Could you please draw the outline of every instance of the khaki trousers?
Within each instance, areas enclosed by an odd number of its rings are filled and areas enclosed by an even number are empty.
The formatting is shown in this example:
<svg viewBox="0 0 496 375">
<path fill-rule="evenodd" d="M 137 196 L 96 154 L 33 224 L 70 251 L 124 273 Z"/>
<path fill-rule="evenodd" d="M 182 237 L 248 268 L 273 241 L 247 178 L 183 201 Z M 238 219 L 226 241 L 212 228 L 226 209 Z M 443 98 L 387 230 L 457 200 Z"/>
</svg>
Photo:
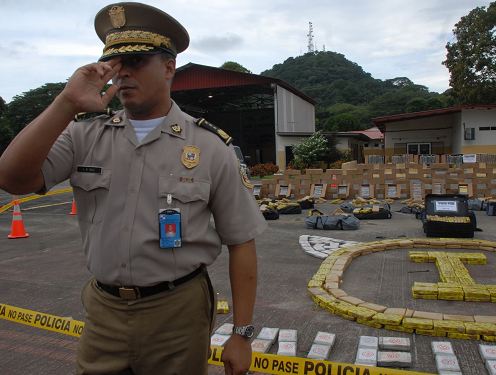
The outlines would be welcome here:
<svg viewBox="0 0 496 375">
<path fill-rule="evenodd" d="M 82 301 L 86 311 L 85 327 L 79 343 L 77 359 L 77 375 L 131 374 L 140 375 L 206 375 L 210 341 L 210 334 L 213 327 L 215 300 L 208 275 L 205 271 L 193 279 L 169 291 L 134 301 L 127 301 L 109 294 L 98 288 L 95 280 L 89 280 L 82 292 Z"/>
</svg>

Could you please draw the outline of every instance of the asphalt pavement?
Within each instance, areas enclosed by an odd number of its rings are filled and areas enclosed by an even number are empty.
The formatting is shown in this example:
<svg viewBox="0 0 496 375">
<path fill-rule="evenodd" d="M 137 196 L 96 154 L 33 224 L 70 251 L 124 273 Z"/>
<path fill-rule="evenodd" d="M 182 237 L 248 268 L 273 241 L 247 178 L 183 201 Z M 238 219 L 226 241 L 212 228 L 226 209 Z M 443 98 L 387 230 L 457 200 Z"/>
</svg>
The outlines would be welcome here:
<svg viewBox="0 0 496 375">
<path fill-rule="evenodd" d="M 384 238 L 425 238 L 420 222 L 413 215 L 398 213 L 401 203 L 393 203 L 393 217 L 389 220 L 363 220 L 358 231 L 318 231 L 305 228 L 304 219 L 306 212 L 296 215 L 281 215 L 279 220 L 269 222 L 269 229 L 256 240 L 259 266 L 259 284 L 254 320 L 257 334 L 262 327 L 292 328 L 298 331 L 298 356 L 305 357 L 318 330 L 337 334 L 337 340 L 330 356 L 331 361 L 354 363 L 359 335 L 409 337 L 412 341 L 413 370 L 431 372 L 436 372 L 435 361 L 429 344 L 439 338 L 375 329 L 334 315 L 316 306 L 307 293 L 307 283 L 319 268 L 323 260 L 307 255 L 299 245 L 299 235 L 309 234 L 356 241 L 373 241 Z M 77 217 L 69 215 L 73 195 L 66 193 L 57 196 L 45 197 L 22 204 L 22 215 L 25 227 L 30 236 L 24 239 L 8 239 L 12 217 L 11 211 L 0 214 L 0 303 L 79 320 L 84 320 L 80 296 L 82 286 L 90 276 L 83 257 Z M 434 264 L 415 264 L 408 260 L 407 252 L 394 250 L 358 257 L 347 269 L 342 287 L 349 294 L 371 302 L 391 306 L 446 313 L 492 315 L 496 310 L 493 303 L 420 300 L 411 298 L 411 287 L 414 281 L 437 282 L 438 274 Z M 73 373 L 78 339 L 0 319 L 0 374 L 16 375 L 37 374 L 59 375 Z M 464 374 L 485 374 L 484 365 L 477 351 L 478 341 L 444 339 L 452 343 Z M 219 297 L 227 298 L 231 307 L 227 249 L 223 249 L 222 254 L 208 270 Z M 496 254 L 486 252 L 487 266 L 467 266 L 474 280 L 487 284 L 496 284 Z M 478 227 L 483 230 L 476 232 L 475 238 L 496 241 L 496 218 L 477 211 Z M 232 321 L 232 314 L 218 314 L 216 326 Z M 316 207 L 327 214 L 338 206 L 325 203 Z M 0 206 L 10 201 L 11 197 L 0 190 Z M 211 366 L 209 374 L 223 373 L 218 367 Z M 275 353 L 278 347 L 275 343 L 270 352 Z"/>
</svg>

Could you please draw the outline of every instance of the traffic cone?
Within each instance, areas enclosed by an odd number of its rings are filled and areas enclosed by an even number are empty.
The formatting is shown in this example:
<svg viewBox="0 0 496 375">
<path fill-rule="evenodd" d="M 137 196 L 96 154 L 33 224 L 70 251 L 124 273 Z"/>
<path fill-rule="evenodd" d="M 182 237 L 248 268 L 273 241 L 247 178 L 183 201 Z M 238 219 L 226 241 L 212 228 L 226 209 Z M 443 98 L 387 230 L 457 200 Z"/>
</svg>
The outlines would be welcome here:
<svg viewBox="0 0 496 375">
<path fill-rule="evenodd" d="M 11 232 L 8 236 L 9 239 L 21 238 L 25 238 L 30 236 L 29 235 L 25 230 L 23 221 L 19 204 L 18 200 L 14 200 L 13 205 L 13 215 L 11 227 Z"/>
<path fill-rule="evenodd" d="M 70 215 L 77 215 L 77 209 L 76 204 L 74 198 L 72 201 L 72 206 L 71 210 Z"/>
</svg>

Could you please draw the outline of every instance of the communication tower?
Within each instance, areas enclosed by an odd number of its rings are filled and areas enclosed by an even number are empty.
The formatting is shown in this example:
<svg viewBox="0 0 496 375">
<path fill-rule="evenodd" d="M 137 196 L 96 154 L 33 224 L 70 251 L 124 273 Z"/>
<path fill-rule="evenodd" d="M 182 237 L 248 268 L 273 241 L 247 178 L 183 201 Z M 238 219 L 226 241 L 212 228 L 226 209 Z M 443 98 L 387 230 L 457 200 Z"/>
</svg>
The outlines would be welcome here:
<svg viewBox="0 0 496 375">
<path fill-rule="evenodd" d="M 307 35 L 308 39 L 308 52 L 313 53 L 314 53 L 313 33 L 313 27 L 312 22 L 309 22 L 309 30 Z"/>
</svg>

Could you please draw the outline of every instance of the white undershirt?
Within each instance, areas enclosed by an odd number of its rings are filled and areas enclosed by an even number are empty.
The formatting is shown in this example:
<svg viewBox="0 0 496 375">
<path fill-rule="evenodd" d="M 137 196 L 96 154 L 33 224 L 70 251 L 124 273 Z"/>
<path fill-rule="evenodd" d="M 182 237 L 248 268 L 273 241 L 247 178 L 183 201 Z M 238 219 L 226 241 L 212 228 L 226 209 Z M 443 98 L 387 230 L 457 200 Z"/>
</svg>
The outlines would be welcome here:
<svg viewBox="0 0 496 375">
<path fill-rule="evenodd" d="M 139 142 L 141 142 L 146 136 L 146 135 L 162 122 L 165 118 L 165 116 L 163 117 L 146 120 L 137 120 L 129 119 L 134 128 Z"/>
</svg>

